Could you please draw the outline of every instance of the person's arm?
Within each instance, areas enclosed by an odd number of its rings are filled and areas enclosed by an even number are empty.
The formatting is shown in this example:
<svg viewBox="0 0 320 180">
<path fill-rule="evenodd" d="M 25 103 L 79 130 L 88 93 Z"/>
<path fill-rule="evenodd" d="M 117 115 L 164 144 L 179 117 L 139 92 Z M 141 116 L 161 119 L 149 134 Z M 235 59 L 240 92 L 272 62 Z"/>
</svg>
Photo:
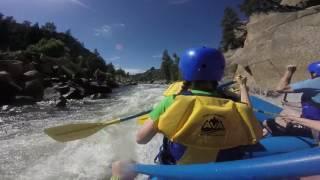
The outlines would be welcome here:
<svg viewBox="0 0 320 180">
<path fill-rule="evenodd" d="M 284 116 L 283 118 L 288 121 L 294 122 L 305 126 L 315 130 L 320 131 L 320 121 L 312 120 L 304 118 L 292 116 Z"/>
<path fill-rule="evenodd" d="M 246 87 L 247 78 L 240 75 L 236 77 L 236 79 L 240 86 L 240 93 L 241 101 L 242 103 L 246 103 L 250 108 L 251 106 L 251 102 L 250 100 L 247 85 Z"/>
<path fill-rule="evenodd" d="M 110 180 L 134 180 L 137 175 L 137 173 L 135 173 L 133 169 L 134 161 L 117 161 L 112 163 L 112 178 L 111 176 Z"/>
<path fill-rule="evenodd" d="M 139 130 L 136 136 L 136 142 L 139 144 L 145 144 L 149 142 L 155 135 L 158 131 L 156 125 L 158 124 L 156 124 L 160 117 L 173 102 L 174 100 L 174 96 L 169 96 L 167 97 L 166 97 L 160 102 L 154 108 L 149 114 L 149 118 Z"/>
<path fill-rule="evenodd" d="M 276 88 L 276 91 L 279 93 L 293 93 L 294 91 L 289 85 L 289 84 L 291 81 L 293 75 L 296 70 L 296 66 L 294 65 L 289 65 L 288 64 L 287 69 L 285 73 L 279 82 L 279 83 Z"/>
<path fill-rule="evenodd" d="M 137 135 L 136 136 L 136 142 L 139 144 L 146 144 L 156 135 L 157 131 L 154 126 L 154 121 L 150 119 L 148 119 L 144 124 L 138 131 Z"/>
</svg>

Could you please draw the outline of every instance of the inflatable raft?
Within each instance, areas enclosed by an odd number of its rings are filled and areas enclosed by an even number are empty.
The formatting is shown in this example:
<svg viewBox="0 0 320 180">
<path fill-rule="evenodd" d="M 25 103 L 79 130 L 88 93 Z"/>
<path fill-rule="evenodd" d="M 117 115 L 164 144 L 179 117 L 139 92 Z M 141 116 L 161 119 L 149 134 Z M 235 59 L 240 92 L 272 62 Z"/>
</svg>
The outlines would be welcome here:
<svg viewBox="0 0 320 180">
<path fill-rule="evenodd" d="M 158 179 L 240 179 L 270 179 L 287 177 L 295 177 L 310 176 L 320 174 L 320 148 L 318 148 L 312 139 L 299 137 L 280 136 L 278 137 L 269 137 L 261 140 L 259 145 L 255 146 L 248 150 L 243 160 L 214 163 L 187 165 L 149 165 L 137 164 L 134 168 L 136 172 L 149 175 Z M 280 113 L 282 109 L 276 105 L 254 96 L 251 96 L 251 100 L 254 108 L 256 117 L 261 121 L 275 117 L 275 115 Z"/>
</svg>

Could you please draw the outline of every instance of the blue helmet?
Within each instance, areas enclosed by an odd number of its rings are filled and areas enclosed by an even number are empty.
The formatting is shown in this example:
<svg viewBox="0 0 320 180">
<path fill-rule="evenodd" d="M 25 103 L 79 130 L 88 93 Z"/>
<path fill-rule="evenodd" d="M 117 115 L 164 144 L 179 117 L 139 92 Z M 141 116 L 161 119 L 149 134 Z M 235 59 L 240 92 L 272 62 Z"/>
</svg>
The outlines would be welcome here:
<svg viewBox="0 0 320 180">
<path fill-rule="evenodd" d="M 200 47 L 202 48 L 195 48 L 187 50 L 181 57 L 181 59 L 179 65 L 180 70 L 182 74 L 183 79 L 187 81 L 218 81 L 222 79 L 224 72 L 225 64 L 225 60 L 222 53 L 216 49 L 204 47 Z"/>
<path fill-rule="evenodd" d="M 317 62 L 314 62 L 310 64 L 309 63 L 308 70 L 311 74 L 312 73 L 316 74 L 317 78 L 318 77 L 320 76 L 320 61 L 315 61 Z"/>
</svg>

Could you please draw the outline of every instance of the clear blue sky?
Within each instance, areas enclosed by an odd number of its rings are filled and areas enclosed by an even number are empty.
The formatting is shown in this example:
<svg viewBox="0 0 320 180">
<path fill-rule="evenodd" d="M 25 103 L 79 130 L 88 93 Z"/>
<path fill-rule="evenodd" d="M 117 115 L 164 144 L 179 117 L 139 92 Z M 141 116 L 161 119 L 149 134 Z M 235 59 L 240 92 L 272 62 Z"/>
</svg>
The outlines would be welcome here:
<svg viewBox="0 0 320 180">
<path fill-rule="evenodd" d="M 237 7 L 243 0 L 0 0 L 0 12 L 7 16 L 12 16 L 19 22 L 27 20 L 33 23 L 38 22 L 42 24 L 49 21 L 54 22 L 58 28 L 58 31 L 65 31 L 71 29 L 72 34 L 82 42 L 84 43 L 86 47 L 92 50 L 96 47 L 106 62 L 111 62 L 118 67 L 122 67 L 130 72 L 135 72 L 148 69 L 153 66 L 158 68 L 161 62 L 161 55 L 164 49 L 168 49 L 170 53 L 176 52 L 181 53 L 184 49 L 192 47 L 203 46 L 217 47 L 221 38 L 221 33 L 220 22 L 222 18 L 225 6 Z"/>
</svg>

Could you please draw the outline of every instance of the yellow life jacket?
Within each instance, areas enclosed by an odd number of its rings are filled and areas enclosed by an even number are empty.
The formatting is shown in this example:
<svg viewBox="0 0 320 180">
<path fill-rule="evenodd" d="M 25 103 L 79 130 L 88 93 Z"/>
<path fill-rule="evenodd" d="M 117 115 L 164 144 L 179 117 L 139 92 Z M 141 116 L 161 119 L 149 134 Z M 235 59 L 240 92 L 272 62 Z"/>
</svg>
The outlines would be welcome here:
<svg viewBox="0 0 320 180">
<path fill-rule="evenodd" d="M 177 95 L 181 90 L 183 85 L 183 81 L 177 81 L 179 82 L 175 82 L 170 85 L 169 86 L 165 91 L 163 94 L 165 96 Z"/>
<path fill-rule="evenodd" d="M 169 87 L 164 91 L 163 96 L 167 96 L 178 95 L 181 91 L 183 85 L 183 81 L 178 81 L 176 82 L 175 82 L 169 85 Z M 232 96 L 239 95 L 240 91 L 238 87 L 232 86 L 224 89 L 224 94 Z"/>
<path fill-rule="evenodd" d="M 231 100 L 212 97 L 191 95 L 193 96 L 177 95 L 172 105 L 171 104 L 165 113 L 161 115 L 158 121 L 156 121 L 156 126 L 160 132 L 161 132 L 172 141 L 187 146 L 187 149 L 183 156 L 178 163 L 182 164 L 195 163 L 201 163 L 215 161 L 217 153 L 221 150 L 236 147 L 242 145 L 248 145 L 257 143 L 262 137 L 262 129 L 259 123 L 256 119 L 251 108 L 250 108 L 245 104 L 235 102 Z"/>
</svg>

